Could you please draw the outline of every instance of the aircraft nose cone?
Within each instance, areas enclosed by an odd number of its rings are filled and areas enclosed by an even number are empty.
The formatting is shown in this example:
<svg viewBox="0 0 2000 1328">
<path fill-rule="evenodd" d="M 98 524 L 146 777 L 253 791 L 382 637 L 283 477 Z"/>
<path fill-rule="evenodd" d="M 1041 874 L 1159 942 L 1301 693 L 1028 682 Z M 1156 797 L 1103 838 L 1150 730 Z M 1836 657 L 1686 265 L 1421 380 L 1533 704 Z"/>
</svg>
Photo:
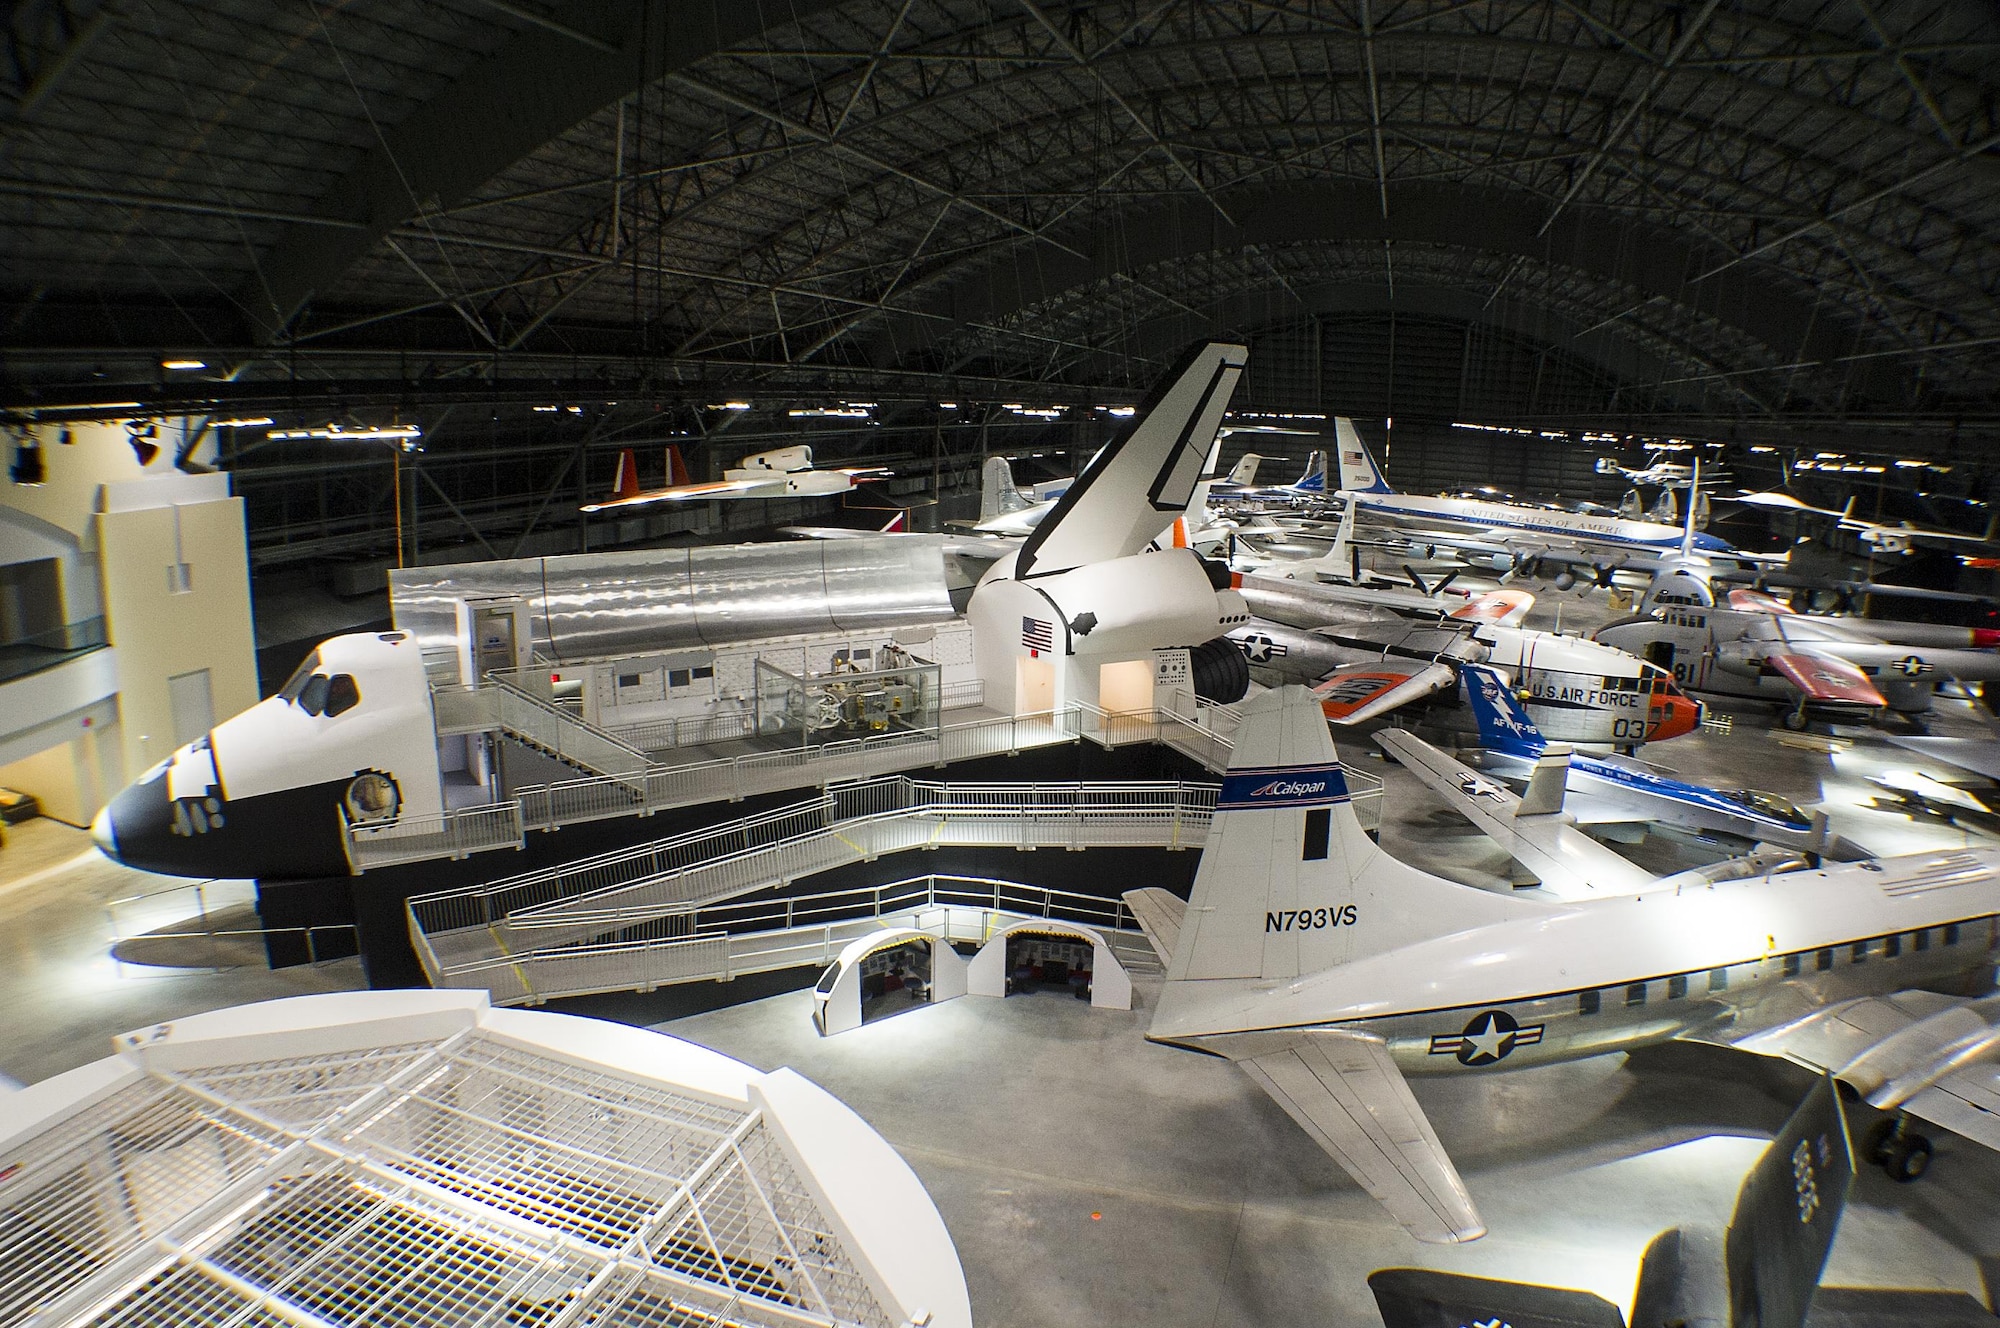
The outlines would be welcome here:
<svg viewBox="0 0 2000 1328">
<path fill-rule="evenodd" d="M 99 850 L 106 856 L 116 861 L 119 857 L 115 828 L 110 806 L 106 805 L 97 812 L 91 823 L 90 830 L 91 838 Z"/>
</svg>

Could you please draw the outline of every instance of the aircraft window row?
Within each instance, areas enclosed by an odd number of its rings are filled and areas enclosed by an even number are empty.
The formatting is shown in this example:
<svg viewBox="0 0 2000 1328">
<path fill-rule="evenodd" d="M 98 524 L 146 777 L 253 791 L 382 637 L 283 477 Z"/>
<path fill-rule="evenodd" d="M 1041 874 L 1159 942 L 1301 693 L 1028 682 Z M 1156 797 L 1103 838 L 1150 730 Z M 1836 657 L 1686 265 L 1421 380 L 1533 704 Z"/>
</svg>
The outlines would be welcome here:
<svg viewBox="0 0 2000 1328">
<path fill-rule="evenodd" d="M 1925 953 L 1935 944 L 1949 947 L 1960 944 L 1962 925 L 1955 922 L 1938 928 L 1922 929 L 1854 942 L 1847 946 L 1850 964 L 1864 963 L 1873 952 L 1887 959 L 1901 956 L 1907 936 L 1910 949 Z M 1813 954 L 1815 971 L 1824 972 L 1834 969 L 1838 947 L 1829 947 L 1810 952 L 1794 952 L 1781 956 L 1782 973 L 1788 977 L 1801 975 L 1807 953 Z M 1651 981 L 1629 982 L 1624 988 L 1624 1006 L 1641 1008 L 1648 1003 Z M 1665 978 L 1664 1000 L 1685 999 L 1690 989 L 1690 974 L 1677 974 Z M 1601 992 L 1593 988 L 1577 993 L 1577 1014 L 1587 1016 L 1601 1012 Z M 1713 994 L 1729 990 L 1730 970 L 1726 967 L 1707 971 L 1707 990 Z M 1762 961 L 1747 967 L 1756 968 Z"/>
</svg>

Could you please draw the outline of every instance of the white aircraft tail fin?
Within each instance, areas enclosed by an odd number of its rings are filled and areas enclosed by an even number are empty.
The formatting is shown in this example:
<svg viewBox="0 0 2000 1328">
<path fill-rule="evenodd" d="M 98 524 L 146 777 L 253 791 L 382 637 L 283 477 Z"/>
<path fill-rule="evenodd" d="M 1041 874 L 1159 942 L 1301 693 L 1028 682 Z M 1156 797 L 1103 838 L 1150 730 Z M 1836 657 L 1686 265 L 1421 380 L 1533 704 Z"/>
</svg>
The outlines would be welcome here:
<svg viewBox="0 0 2000 1328">
<path fill-rule="evenodd" d="M 1617 509 L 1618 516 L 1622 519 L 1637 521 L 1644 518 L 1643 498 L 1638 489 L 1632 488 L 1627 490 L 1621 499 Z"/>
<path fill-rule="evenodd" d="M 1226 480 L 1230 485 L 1244 486 L 1253 485 L 1260 465 L 1264 459 L 1261 455 L 1251 452 L 1243 455 L 1229 473 Z"/>
<path fill-rule="evenodd" d="M 1693 558 L 1698 517 L 1701 524 L 1706 525 L 1706 495 L 1700 490 L 1700 456 L 1698 451 L 1693 460 L 1688 503 L 1680 551 L 1683 558 Z M 1664 496 L 1671 498 L 1672 491 L 1668 489 Z"/>
<path fill-rule="evenodd" d="M 1648 513 L 1648 518 L 1656 523 L 1666 525 L 1677 525 L 1681 519 L 1674 489 L 1663 489 Z"/>
<path fill-rule="evenodd" d="M 1303 687 L 1288 685 L 1247 701 L 1169 972 L 1169 985 L 1212 979 L 1290 979 L 1421 939 L 1500 919 L 1539 904 L 1502 898 L 1423 872 L 1387 855 L 1369 838 L 1358 821 L 1319 699 Z"/>
<path fill-rule="evenodd" d="M 1095 455 L 1025 542 L 1016 559 L 1015 579 L 1031 579 L 1140 553 L 1188 509 L 1224 415 L 1247 360 L 1247 347 L 1230 342 L 1203 342 L 1187 352 L 1113 438 Z"/>
<path fill-rule="evenodd" d="M 1360 439 L 1351 419 L 1337 416 L 1334 422 L 1336 435 L 1335 446 L 1339 464 L 1341 489 L 1350 492 L 1375 493 L 1390 493 L 1395 492 L 1383 477 L 1372 455 Z"/>
<path fill-rule="evenodd" d="M 1022 510 L 1031 505 L 1016 484 L 1008 458 L 994 455 L 985 462 L 981 475 L 981 498 L 980 521 L 986 521 L 1011 512 Z"/>
</svg>

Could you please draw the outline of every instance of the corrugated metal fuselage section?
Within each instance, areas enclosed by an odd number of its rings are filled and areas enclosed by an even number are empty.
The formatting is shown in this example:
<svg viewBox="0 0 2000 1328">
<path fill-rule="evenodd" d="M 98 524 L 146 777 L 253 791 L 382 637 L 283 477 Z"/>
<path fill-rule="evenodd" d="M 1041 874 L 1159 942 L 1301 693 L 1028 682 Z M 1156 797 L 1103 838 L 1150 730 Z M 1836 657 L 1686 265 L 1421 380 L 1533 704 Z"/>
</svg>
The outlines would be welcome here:
<svg viewBox="0 0 2000 1328">
<path fill-rule="evenodd" d="M 460 601 L 518 597 L 527 604 L 533 648 L 548 658 L 567 660 L 732 643 L 766 637 L 915 625 L 952 618 L 940 538 L 914 535 L 866 539 L 725 545 L 481 562 L 394 570 L 388 575 L 395 626 L 416 635 L 428 659 L 439 659 L 457 647 Z"/>
</svg>

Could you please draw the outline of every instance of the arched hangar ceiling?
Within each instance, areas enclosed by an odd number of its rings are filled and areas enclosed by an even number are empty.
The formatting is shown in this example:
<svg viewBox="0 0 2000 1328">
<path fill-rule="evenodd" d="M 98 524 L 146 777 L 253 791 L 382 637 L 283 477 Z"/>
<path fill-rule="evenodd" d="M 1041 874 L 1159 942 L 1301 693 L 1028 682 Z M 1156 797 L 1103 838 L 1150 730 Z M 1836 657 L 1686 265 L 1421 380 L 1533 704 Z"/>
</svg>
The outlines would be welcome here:
<svg viewBox="0 0 2000 1328">
<path fill-rule="evenodd" d="M 1142 384 L 1182 340 L 1217 332 L 1274 337 L 1396 313 L 1532 341 L 1599 374 L 1604 395 L 1507 406 L 1512 418 L 1774 432 L 1917 426 L 1966 438 L 2000 437 L 2000 18 L 1984 0 L 1738 0 L 1251 0 L 1132 0 L 1065 6 L 1042 0 L 698 0 L 298 0 L 29 0 L 13 8 L 0 141 L 7 405 L 120 388 L 155 377 L 159 354 L 198 353 L 232 380 L 146 389 L 219 402 L 328 382 L 398 384 L 405 395 L 558 377 L 668 395 L 695 382 L 805 394 L 844 386 L 918 399 L 962 384 L 1070 394 Z M 1406 408 L 1439 416 L 1481 404 L 1427 399 Z"/>
</svg>

